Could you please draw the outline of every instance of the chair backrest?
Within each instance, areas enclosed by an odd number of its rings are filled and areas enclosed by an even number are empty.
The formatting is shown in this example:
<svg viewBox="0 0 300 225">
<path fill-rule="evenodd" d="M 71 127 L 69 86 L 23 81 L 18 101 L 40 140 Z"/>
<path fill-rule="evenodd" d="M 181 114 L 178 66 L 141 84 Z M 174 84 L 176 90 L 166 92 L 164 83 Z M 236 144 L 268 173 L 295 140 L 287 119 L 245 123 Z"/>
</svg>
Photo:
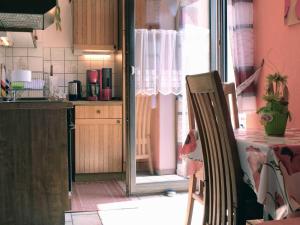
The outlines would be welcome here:
<svg viewBox="0 0 300 225">
<path fill-rule="evenodd" d="M 151 126 L 150 128 L 151 114 L 151 98 L 153 97 L 146 95 L 137 95 L 136 98 L 136 155 L 137 159 L 147 157 L 149 154 L 149 148 L 146 146 L 150 144 L 150 132 Z"/>
<path fill-rule="evenodd" d="M 231 120 L 233 124 L 233 128 L 235 129 L 239 128 L 238 110 L 237 107 L 237 101 L 235 87 L 235 83 L 231 82 L 233 83 L 223 83 L 223 88 L 226 100 L 229 110 L 231 118 Z"/>
<path fill-rule="evenodd" d="M 203 224 L 224 225 L 222 224 L 237 225 L 245 224 L 245 220 L 241 205 L 243 204 L 242 193 L 242 173 L 239 160 L 236 143 L 231 123 L 229 113 L 220 78 L 217 71 L 216 72 L 190 76 L 186 76 L 187 82 L 187 91 L 189 103 L 192 107 L 197 125 L 202 146 L 204 166 L 205 170 L 204 217 Z"/>
<path fill-rule="evenodd" d="M 239 121 L 238 114 L 237 101 L 235 87 L 235 83 L 223 83 L 223 89 L 225 97 L 229 111 L 232 124 L 234 129 L 240 128 L 239 127 Z M 189 103 L 188 105 L 189 123 L 189 128 L 191 129 L 195 129 L 195 123 L 194 125 L 195 118 L 193 112 L 192 107 Z"/>
</svg>

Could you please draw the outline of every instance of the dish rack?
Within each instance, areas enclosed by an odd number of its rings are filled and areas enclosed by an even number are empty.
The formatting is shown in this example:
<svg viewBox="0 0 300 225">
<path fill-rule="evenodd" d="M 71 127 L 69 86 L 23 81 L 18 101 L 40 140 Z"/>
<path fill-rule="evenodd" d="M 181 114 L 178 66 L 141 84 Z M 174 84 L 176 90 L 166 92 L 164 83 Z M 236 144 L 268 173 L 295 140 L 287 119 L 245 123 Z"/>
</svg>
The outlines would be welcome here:
<svg viewBox="0 0 300 225">
<path fill-rule="evenodd" d="M 8 97 L 19 98 L 30 98 L 49 97 L 49 74 L 41 73 L 35 74 L 37 73 L 33 73 L 31 82 L 11 82 L 8 91 Z"/>
</svg>

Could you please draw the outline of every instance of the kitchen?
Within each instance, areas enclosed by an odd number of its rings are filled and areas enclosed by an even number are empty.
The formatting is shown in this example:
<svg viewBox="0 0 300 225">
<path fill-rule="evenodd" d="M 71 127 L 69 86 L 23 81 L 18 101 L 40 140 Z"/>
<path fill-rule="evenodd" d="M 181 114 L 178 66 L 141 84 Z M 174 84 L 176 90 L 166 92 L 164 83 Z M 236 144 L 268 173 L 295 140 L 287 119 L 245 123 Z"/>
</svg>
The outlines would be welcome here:
<svg viewBox="0 0 300 225">
<path fill-rule="evenodd" d="M 64 224 L 64 211 L 71 211 L 73 187 L 72 182 L 80 180 L 102 180 L 101 175 L 124 180 L 126 157 L 123 146 L 123 113 L 123 59 L 121 15 L 121 1 L 87 1 L 51 0 L 42 2 L 33 0 L 31 1 L 1 1 L 1 60 L 1 99 L 0 106 L 1 130 L 0 134 L 1 140 L 0 161 L 1 167 L 0 224 Z"/>
<path fill-rule="evenodd" d="M 178 225 L 205 224 L 299 224 L 300 196 L 298 191 L 300 176 L 299 161 L 300 141 L 298 96 L 299 64 L 300 0 L 273 1 L 267 0 L 91 0 L 0 0 L 0 225 L 76 225 L 169 224 Z"/>
</svg>

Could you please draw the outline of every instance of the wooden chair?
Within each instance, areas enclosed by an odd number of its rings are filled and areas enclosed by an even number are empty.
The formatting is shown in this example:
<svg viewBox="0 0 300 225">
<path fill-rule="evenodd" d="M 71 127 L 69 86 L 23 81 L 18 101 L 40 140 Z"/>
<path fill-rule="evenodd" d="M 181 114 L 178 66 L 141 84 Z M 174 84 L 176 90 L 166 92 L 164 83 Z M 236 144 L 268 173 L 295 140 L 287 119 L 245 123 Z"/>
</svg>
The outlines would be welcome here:
<svg viewBox="0 0 300 225">
<path fill-rule="evenodd" d="M 223 83 L 223 89 L 226 101 L 228 106 L 233 127 L 235 129 L 239 128 L 238 110 L 237 105 L 237 101 L 235 87 L 235 83 Z"/>
<path fill-rule="evenodd" d="M 204 169 L 202 166 L 202 169 L 201 169 L 194 174 L 190 179 L 189 192 L 189 197 L 188 208 L 187 212 L 186 225 L 190 225 L 191 223 L 192 216 L 193 210 L 194 200 L 196 200 L 201 203 L 203 203 L 204 180 Z M 228 108 L 231 116 L 231 120 L 234 128 L 236 129 L 239 128 L 238 112 L 236 99 L 235 84 L 233 83 L 223 83 L 223 89 Z M 188 105 L 189 121 L 189 125 L 190 129 L 195 129 L 195 119 L 190 101 L 189 97 L 188 100 Z"/>
<path fill-rule="evenodd" d="M 152 175 L 153 174 L 153 170 L 152 155 L 150 138 L 151 118 L 151 110 L 152 112 L 151 103 L 151 98 L 153 97 L 146 95 L 139 95 L 137 96 L 136 97 L 136 161 L 148 161 L 149 171 Z"/>
<path fill-rule="evenodd" d="M 199 75 L 187 76 L 187 91 L 189 102 L 193 110 L 202 146 L 204 167 L 204 175 L 199 171 L 190 178 L 188 206 L 188 211 L 185 225 L 190 224 L 192 215 L 194 199 L 204 203 L 204 213 L 203 224 L 218 224 L 240 225 L 245 224 L 244 185 L 242 178 L 242 172 L 240 166 L 236 143 L 230 119 L 230 115 L 219 76 L 217 72 L 213 72 Z M 196 181 L 199 176 L 204 176 L 204 189 L 196 193 Z"/>
</svg>

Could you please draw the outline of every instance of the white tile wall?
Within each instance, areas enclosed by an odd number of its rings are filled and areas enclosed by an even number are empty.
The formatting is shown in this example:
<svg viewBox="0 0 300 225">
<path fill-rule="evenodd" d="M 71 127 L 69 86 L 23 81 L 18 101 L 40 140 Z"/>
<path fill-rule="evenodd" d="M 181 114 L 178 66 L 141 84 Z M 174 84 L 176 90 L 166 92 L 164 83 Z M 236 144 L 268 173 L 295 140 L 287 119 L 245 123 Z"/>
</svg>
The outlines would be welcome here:
<svg viewBox="0 0 300 225">
<path fill-rule="evenodd" d="M 87 72 L 85 71 L 90 69 L 91 62 L 87 60 L 85 61 L 78 61 L 78 73 L 85 73 Z"/>
<path fill-rule="evenodd" d="M 51 60 L 63 60 L 65 59 L 64 54 L 64 48 L 51 48 L 50 51 Z"/>
<path fill-rule="evenodd" d="M 78 76 L 77 73 L 73 73 L 75 74 L 65 74 L 65 84 L 64 84 L 67 88 L 68 86 L 68 82 L 75 80 L 78 80 Z"/>
<path fill-rule="evenodd" d="M 5 48 L 5 56 L 8 57 L 12 56 L 13 55 L 12 52 L 12 48 Z"/>
<path fill-rule="evenodd" d="M 43 77 L 43 74 L 50 74 L 50 65 L 53 65 L 53 71 L 54 75 L 51 79 L 55 87 L 67 93 L 68 82 L 74 80 L 79 80 L 82 82 L 83 94 L 85 94 L 86 86 L 86 70 L 93 69 L 100 69 L 104 67 L 108 67 L 112 68 L 113 74 L 113 96 L 121 97 L 121 89 L 122 85 L 121 78 L 121 74 L 115 74 L 114 65 L 115 63 L 113 55 L 108 59 L 103 59 L 93 60 L 89 59 L 84 56 L 73 55 L 72 48 L 50 48 L 46 47 L 30 48 L 8 48 L 0 47 L 0 63 L 4 63 L 9 73 L 14 69 L 21 67 L 25 67 L 29 69 L 39 78 Z"/>
<path fill-rule="evenodd" d="M 65 73 L 68 74 L 77 73 L 78 69 L 78 65 L 77 61 L 65 61 Z"/>
<path fill-rule="evenodd" d="M 73 54 L 72 49 L 73 48 L 65 48 L 65 54 L 64 54 L 65 56 L 65 60 L 77 60 L 78 57 Z"/>
<path fill-rule="evenodd" d="M 20 56 L 26 56 L 24 57 L 28 56 L 28 49 L 26 48 L 12 48 L 13 52 L 12 50 L 12 55 L 13 57 Z"/>
<path fill-rule="evenodd" d="M 43 72 L 43 58 L 41 57 L 30 57 L 32 56 L 28 57 L 28 69 L 32 71 L 41 72 Z"/>
<path fill-rule="evenodd" d="M 52 63 L 53 67 L 53 73 L 60 73 L 64 74 L 65 72 L 64 64 L 65 64 L 64 60 L 60 61 L 56 60 L 52 60 L 51 62 L 50 60 L 50 66 Z"/>
<path fill-rule="evenodd" d="M 28 56 L 37 57 L 43 57 L 43 48 L 28 48 Z"/>
</svg>

